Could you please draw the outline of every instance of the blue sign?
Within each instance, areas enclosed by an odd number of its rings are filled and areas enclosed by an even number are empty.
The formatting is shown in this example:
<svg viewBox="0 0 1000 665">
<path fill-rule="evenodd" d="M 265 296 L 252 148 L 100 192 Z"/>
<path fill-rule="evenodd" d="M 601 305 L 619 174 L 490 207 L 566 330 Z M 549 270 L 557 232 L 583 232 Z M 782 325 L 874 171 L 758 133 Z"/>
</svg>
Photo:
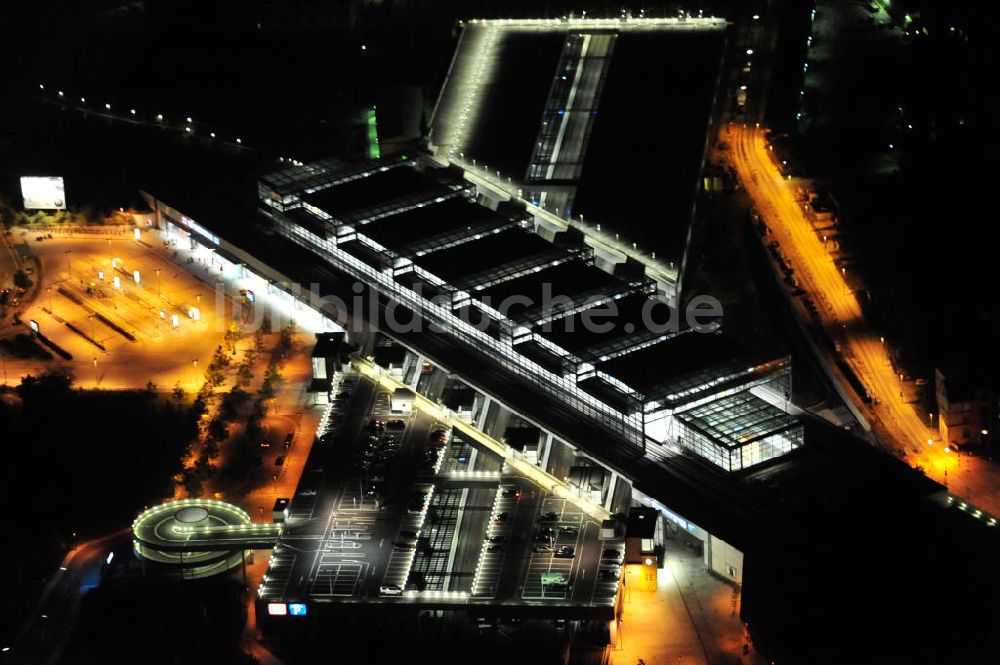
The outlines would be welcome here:
<svg viewBox="0 0 1000 665">
<path fill-rule="evenodd" d="M 255 295 L 253 291 L 248 289 L 247 289 L 245 294 L 247 299 L 250 303 L 254 303 L 255 301 Z"/>
<path fill-rule="evenodd" d="M 307 616 L 307 605 L 304 603 L 288 603 L 289 614 L 292 616 Z"/>
</svg>

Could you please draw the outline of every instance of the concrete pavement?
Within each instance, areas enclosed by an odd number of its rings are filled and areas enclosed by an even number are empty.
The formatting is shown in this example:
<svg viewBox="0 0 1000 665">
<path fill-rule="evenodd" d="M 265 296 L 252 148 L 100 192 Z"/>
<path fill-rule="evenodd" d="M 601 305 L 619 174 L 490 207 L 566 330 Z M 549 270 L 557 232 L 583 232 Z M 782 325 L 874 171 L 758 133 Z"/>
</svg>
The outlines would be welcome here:
<svg viewBox="0 0 1000 665">
<path fill-rule="evenodd" d="M 739 617 L 739 593 L 733 586 L 710 575 L 705 569 L 700 556 L 676 541 L 668 541 L 665 567 L 657 571 L 657 591 L 642 591 L 638 582 L 641 566 L 626 566 L 626 572 L 632 588 L 625 591 L 622 620 L 612 646 L 611 661 L 612 665 L 634 665 L 641 657 L 647 665 L 766 665 L 767 661 L 750 646 L 748 655 L 744 655 L 745 631 Z"/>
</svg>

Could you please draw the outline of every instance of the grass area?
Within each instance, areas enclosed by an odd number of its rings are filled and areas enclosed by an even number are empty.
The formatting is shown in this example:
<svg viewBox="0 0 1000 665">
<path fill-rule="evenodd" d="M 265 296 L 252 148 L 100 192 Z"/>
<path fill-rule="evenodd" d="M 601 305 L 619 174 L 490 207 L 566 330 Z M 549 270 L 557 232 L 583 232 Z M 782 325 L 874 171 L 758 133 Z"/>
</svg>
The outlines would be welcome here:
<svg viewBox="0 0 1000 665">
<path fill-rule="evenodd" d="M 239 651 L 238 642 L 245 620 L 246 612 L 240 583 L 230 578 L 215 579 L 185 584 L 153 577 L 132 577 L 107 583 L 88 593 L 82 601 L 80 617 L 60 665 L 106 665 L 143 663 L 148 665 L 182 663 L 192 665 L 203 663 L 217 665 L 248 665 L 257 661 Z"/>
<path fill-rule="evenodd" d="M 18 614 L 25 609 L 65 552 L 75 542 L 126 527 L 138 511 L 172 493 L 171 477 L 180 471 L 180 461 L 185 448 L 196 432 L 196 419 L 190 406 L 160 398 L 152 391 L 89 391 L 73 389 L 71 378 L 57 373 L 25 378 L 19 387 L 0 392 L 0 449 L 4 458 L 0 478 L 6 504 L 11 508 L 6 527 L 32 552 L 27 557 L 22 547 L 3 548 L 2 565 L 8 577 L 7 600 L 0 610 L 0 623 L 5 631 L 16 630 Z"/>
</svg>

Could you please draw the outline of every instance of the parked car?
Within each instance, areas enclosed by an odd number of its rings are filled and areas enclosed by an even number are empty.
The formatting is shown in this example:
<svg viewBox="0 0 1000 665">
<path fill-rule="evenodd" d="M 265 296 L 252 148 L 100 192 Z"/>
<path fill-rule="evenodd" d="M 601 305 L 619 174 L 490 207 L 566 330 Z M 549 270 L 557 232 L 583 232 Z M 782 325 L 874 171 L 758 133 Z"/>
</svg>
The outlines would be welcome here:
<svg viewBox="0 0 1000 665">
<path fill-rule="evenodd" d="M 554 556 L 560 558 L 575 558 L 575 548 L 568 546 L 562 546 L 557 549 Z"/>
<path fill-rule="evenodd" d="M 380 588 L 380 592 L 382 595 L 395 596 L 401 596 L 403 593 L 403 589 L 396 585 L 381 585 Z"/>
</svg>

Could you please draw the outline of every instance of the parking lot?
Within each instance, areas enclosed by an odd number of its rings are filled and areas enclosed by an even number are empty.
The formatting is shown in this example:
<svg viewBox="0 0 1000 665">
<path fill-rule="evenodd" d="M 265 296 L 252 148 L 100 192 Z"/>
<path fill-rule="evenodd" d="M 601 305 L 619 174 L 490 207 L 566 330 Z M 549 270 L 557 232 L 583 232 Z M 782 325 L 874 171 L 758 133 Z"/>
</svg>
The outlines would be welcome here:
<svg viewBox="0 0 1000 665">
<path fill-rule="evenodd" d="M 526 569 L 526 575 L 522 585 L 522 596 L 525 600 L 566 599 L 570 590 L 570 581 L 574 576 L 576 565 L 576 554 L 579 549 L 584 523 L 584 515 L 563 499 L 549 497 L 542 500 L 540 512 L 534 537 L 534 543 Z M 550 579 L 563 579 L 566 581 L 543 584 L 543 576 L 554 574 Z"/>
<path fill-rule="evenodd" d="M 599 540 L 600 525 L 568 500 L 551 496 L 532 482 L 511 472 L 496 453 L 464 439 L 423 412 L 392 413 L 389 393 L 369 380 L 351 374 L 335 379 L 333 402 L 322 420 L 317 444 L 290 508 L 285 543 L 295 548 L 295 563 L 272 563 L 272 574 L 285 570 L 287 587 L 282 594 L 384 602 L 432 602 L 443 599 L 483 603 L 491 602 L 591 606 L 611 606 L 617 594 L 621 544 Z"/>
</svg>

